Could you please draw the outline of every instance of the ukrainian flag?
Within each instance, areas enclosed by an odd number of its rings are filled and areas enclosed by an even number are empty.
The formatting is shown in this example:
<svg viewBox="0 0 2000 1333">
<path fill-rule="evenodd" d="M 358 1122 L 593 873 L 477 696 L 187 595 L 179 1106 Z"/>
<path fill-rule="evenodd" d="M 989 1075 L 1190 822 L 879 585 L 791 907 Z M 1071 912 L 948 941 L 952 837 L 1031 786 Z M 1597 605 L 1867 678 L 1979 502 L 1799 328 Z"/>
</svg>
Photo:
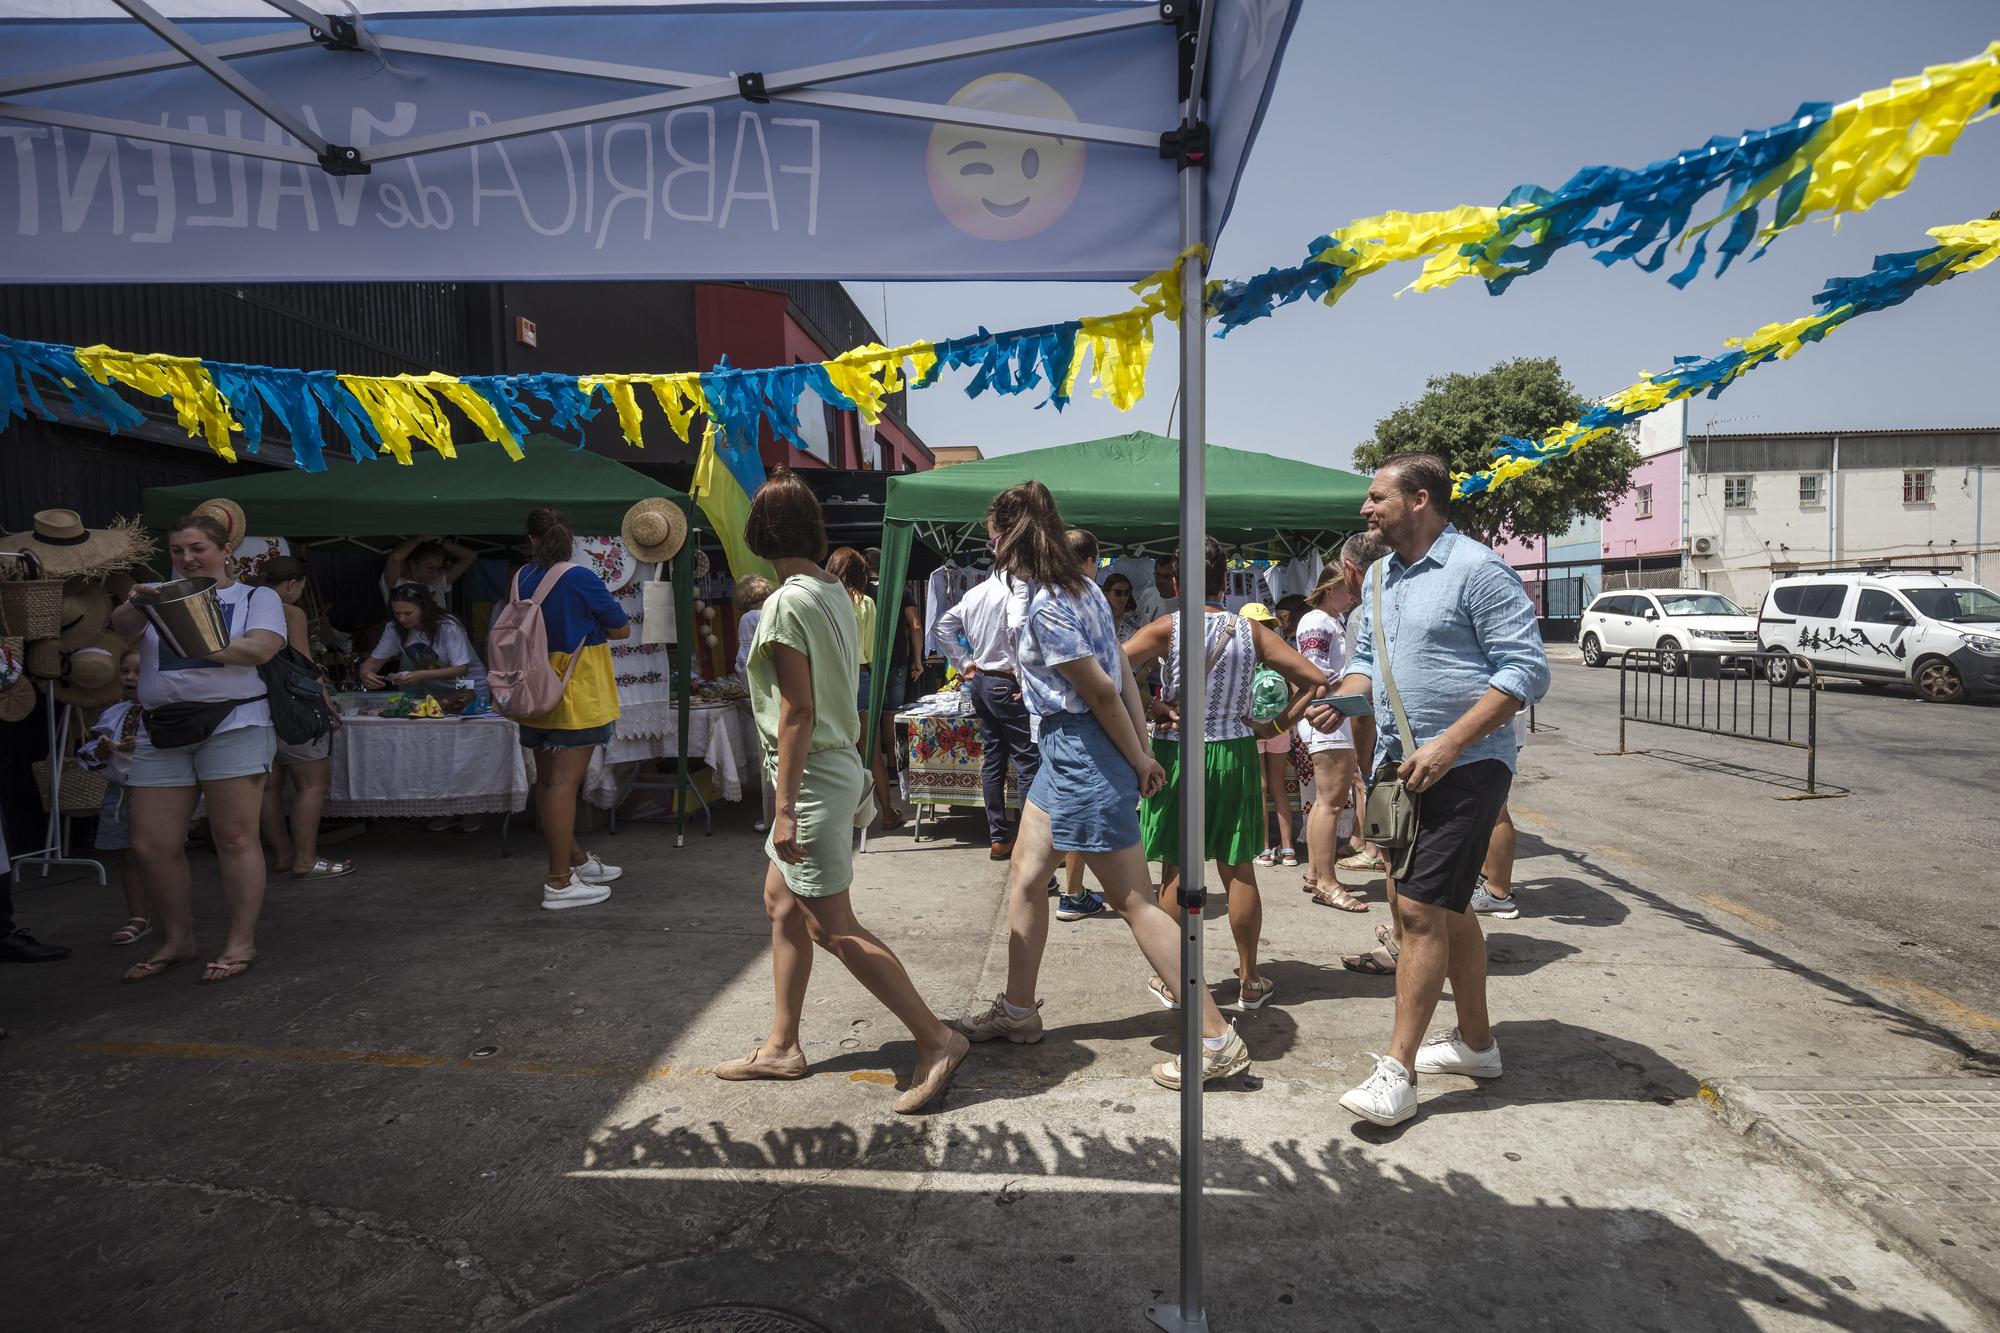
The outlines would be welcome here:
<svg viewBox="0 0 2000 1333">
<path fill-rule="evenodd" d="M 751 498 L 767 477 L 754 441 L 738 446 L 711 422 L 708 427 L 692 482 L 692 494 L 722 543 L 732 575 L 739 578 L 752 573 L 773 577 L 775 572 L 767 562 L 749 552 L 745 537 Z"/>
</svg>

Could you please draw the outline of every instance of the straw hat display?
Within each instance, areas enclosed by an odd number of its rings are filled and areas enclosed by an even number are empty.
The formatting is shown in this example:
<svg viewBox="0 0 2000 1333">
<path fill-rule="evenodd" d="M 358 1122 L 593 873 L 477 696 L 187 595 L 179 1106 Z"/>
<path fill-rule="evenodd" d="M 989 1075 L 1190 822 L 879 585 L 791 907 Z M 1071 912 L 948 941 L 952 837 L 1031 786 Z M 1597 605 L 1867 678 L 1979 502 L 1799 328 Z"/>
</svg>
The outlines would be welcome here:
<svg viewBox="0 0 2000 1333">
<path fill-rule="evenodd" d="M 113 598 L 103 583 L 73 578 L 65 582 L 61 607 L 61 635 L 67 648 L 72 637 L 80 641 L 99 634 L 108 626 L 113 607 Z"/>
<path fill-rule="evenodd" d="M 122 520 L 100 529 L 86 529 L 78 513 L 63 508 L 36 512 L 29 532 L 0 536 L 0 551 L 27 551 L 34 556 L 45 576 L 53 578 L 100 577 L 143 563 L 154 554 L 154 545 L 137 520 Z M 11 577 L 9 570 L 20 562 L 0 560 L 0 577 Z"/>
<path fill-rule="evenodd" d="M 23 641 L 16 638 L 0 639 L 0 722 L 10 723 L 22 720 L 33 710 L 35 697 L 34 685 L 26 674 Z"/>
<path fill-rule="evenodd" d="M 689 529 L 686 514 L 675 502 L 662 497 L 651 497 L 634 504 L 621 521 L 621 535 L 624 546 L 634 559 L 641 562 L 662 562 L 672 560 L 684 543 Z"/>
<path fill-rule="evenodd" d="M 226 498 L 213 498 L 198 505 L 193 512 L 197 515 L 212 517 L 225 527 L 229 544 L 232 548 L 243 539 L 247 532 L 247 519 L 244 511 L 238 503 Z"/>
<path fill-rule="evenodd" d="M 65 673 L 56 690 L 57 698 L 78 708 L 97 709 L 116 702 L 124 695 L 119 675 L 119 662 L 131 646 L 120 636 L 110 631 L 100 631 L 82 646 L 66 651 L 64 663 Z"/>
</svg>

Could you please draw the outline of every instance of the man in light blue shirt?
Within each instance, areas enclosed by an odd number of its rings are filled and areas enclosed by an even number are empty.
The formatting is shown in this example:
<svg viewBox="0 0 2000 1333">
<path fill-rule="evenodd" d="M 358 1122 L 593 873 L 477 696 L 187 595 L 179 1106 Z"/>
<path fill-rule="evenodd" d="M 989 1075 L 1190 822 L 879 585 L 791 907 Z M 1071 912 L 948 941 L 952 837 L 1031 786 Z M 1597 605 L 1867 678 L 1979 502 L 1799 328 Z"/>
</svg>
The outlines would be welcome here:
<svg viewBox="0 0 2000 1333">
<path fill-rule="evenodd" d="M 1533 606 L 1515 573 L 1489 548 L 1460 533 L 1449 523 L 1452 483 L 1446 463 L 1432 454 L 1400 454 L 1385 460 L 1373 479 L 1361 513 L 1391 551 L 1370 570 L 1362 588 L 1361 629 L 1354 659 L 1336 692 L 1371 694 L 1378 731 L 1374 754 L 1377 772 L 1390 765 L 1419 799 L 1419 833 L 1404 874 L 1390 883 L 1390 899 L 1400 927 L 1395 1028 L 1389 1051 L 1366 1081 L 1341 1099 L 1343 1107 L 1379 1125 L 1394 1125 L 1416 1113 L 1416 1074 L 1455 1073 L 1497 1078 L 1503 1070 L 1487 1012 L 1485 941 L 1476 917 L 1468 910 L 1496 820 L 1506 801 L 1517 754 L 1511 717 L 1546 692 L 1550 677 Z M 1450 1033 L 1423 1040 L 1449 975 L 1459 1023 Z M 1414 736 L 1402 737 L 1386 685 L 1392 674 Z M 1375 614 L 1378 581 L 1386 665 L 1377 652 Z"/>
</svg>

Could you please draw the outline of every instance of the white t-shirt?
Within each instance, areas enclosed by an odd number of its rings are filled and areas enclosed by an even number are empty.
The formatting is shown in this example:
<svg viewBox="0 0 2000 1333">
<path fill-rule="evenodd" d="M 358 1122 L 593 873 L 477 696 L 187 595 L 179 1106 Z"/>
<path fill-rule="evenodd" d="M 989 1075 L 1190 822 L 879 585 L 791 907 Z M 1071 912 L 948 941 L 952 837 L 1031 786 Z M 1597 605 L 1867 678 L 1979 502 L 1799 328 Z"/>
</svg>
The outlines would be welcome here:
<svg viewBox="0 0 2000 1333">
<path fill-rule="evenodd" d="M 370 657 L 385 661 L 392 657 L 400 657 L 402 670 L 427 670 L 463 663 L 477 690 L 485 685 L 485 670 L 462 625 L 455 617 L 443 616 L 439 620 L 435 638 L 426 635 L 421 627 L 405 630 L 393 621 L 386 626 Z M 425 683 L 441 687 L 448 685 L 446 680 Z"/>
<path fill-rule="evenodd" d="M 747 667 L 757 625 L 761 619 L 761 607 L 744 612 L 737 627 L 739 646 L 734 668 L 735 673 L 747 681 L 748 677 Z"/>
<path fill-rule="evenodd" d="M 1336 684 L 1346 674 L 1347 652 L 1344 629 L 1337 619 L 1324 611 L 1312 609 L 1299 619 L 1295 647 L 1313 666 L 1325 673 L 1329 684 Z M 1339 726 L 1331 731 L 1320 731 L 1304 718 L 1297 726 L 1300 740 L 1310 746 L 1315 740 L 1324 745 L 1333 740 L 1349 748 L 1353 745 L 1351 720 L 1343 718 Z"/>
<path fill-rule="evenodd" d="M 137 704 L 129 700 L 120 700 L 104 709 L 90 729 L 93 736 L 102 739 L 103 776 L 109 781 L 120 786 L 127 785 L 132 753 L 115 749 L 117 741 L 136 741 L 143 732 L 143 719 Z"/>
<path fill-rule="evenodd" d="M 255 666 L 220 665 L 206 658 L 183 659 L 161 637 L 149 623 L 138 645 L 141 660 L 138 698 L 140 706 L 150 708 L 181 702 L 217 702 L 233 699 L 253 699 L 233 708 L 215 731 L 271 724 L 265 685 Z M 216 591 L 224 614 L 227 635 L 232 641 L 253 630 L 265 630 L 285 639 L 288 635 L 283 603 L 276 590 L 237 582 Z"/>
</svg>

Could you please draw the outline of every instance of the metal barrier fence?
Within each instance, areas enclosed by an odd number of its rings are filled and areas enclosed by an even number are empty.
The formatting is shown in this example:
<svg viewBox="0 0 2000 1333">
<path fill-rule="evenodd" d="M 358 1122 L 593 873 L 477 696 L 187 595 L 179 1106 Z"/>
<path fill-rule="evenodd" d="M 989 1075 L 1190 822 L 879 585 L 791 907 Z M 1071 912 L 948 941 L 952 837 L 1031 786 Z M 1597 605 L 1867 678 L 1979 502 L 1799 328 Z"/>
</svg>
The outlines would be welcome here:
<svg viewBox="0 0 2000 1333">
<path fill-rule="evenodd" d="M 1627 724 L 1637 723 L 1790 748 L 1805 751 L 1805 790 L 1780 799 L 1809 799 L 1845 796 L 1845 791 L 1821 791 L 1817 783 L 1817 712 L 1819 681 L 1813 664 L 1790 653 L 1639 649 L 1623 653 L 1619 671 L 1619 754 L 1627 754 Z M 1766 668 L 1771 658 L 1791 659 L 1795 688 L 1773 684 Z M 1662 671 L 1662 660 L 1672 662 L 1680 670 Z"/>
</svg>

